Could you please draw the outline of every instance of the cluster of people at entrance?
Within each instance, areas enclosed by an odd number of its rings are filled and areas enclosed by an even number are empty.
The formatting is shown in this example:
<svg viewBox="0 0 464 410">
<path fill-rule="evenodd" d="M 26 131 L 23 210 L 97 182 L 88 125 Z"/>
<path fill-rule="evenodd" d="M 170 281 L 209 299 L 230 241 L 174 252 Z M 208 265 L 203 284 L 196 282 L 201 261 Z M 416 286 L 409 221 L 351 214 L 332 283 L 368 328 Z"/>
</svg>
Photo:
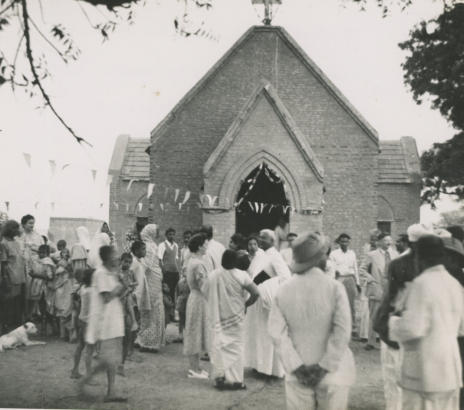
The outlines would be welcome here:
<svg viewBox="0 0 464 410">
<path fill-rule="evenodd" d="M 374 229 L 359 258 L 350 247 L 351 235 L 341 232 L 334 244 L 320 232 L 293 233 L 281 225 L 245 237 L 239 233 L 232 235 L 227 248 L 215 239 L 213 226 L 208 225 L 184 232 L 181 247 L 175 242 L 176 232 L 171 227 L 165 231 L 163 240 L 156 224 L 139 225 L 127 238 L 125 248 L 118 254 L 110 228 L 105 223 L 92 240 L 86 227 L 77 228 L 78 241 L 70 247 L 62 239 L 55 245 L 35 232 L 33 215 L 25 215 L 20 224 L 12 220 L 2 221 L 0 301 L 1 333 L 6 333 L 27 321 L 40 322 L 43 335 L 56 332 L 63 338 L 77 343 L 71 377 L 77 379 L 83 393 L 98 371 L 106 370 L 108 380 L 106 401 L 123 401 L 127 398 L 115 393 L 116 374 L 123 375 L 126 360 L 141 361 L 135 350 L 155 354 L 166 345 L 166 326 L 171 322 L 178 322 L 178 336 L 173 342 L 183 343 L 183 353 L 188 359 L 187 378 L 211 380 L 219 391 L 245 389 L 244 369 L 249 368 L 262 377 L 284 377 L 287 408 L 345 409 L 348 405 L 350 387 L 355 381 L 355 360 L 350 348 L 351 341 L 365 342 L 365 350 L 380 353 L 387 409 L 459 409 L 461 384 L 464 325 L 464 234 L 461 228 L 433 229 L 420 224 L 413 225 L 394 243 L 388 234 Z M 85 361 L 85 377 L 79 370 L 82 353 Z M 211 361 L 210 372 L 201 362 Z"/>
</svg>

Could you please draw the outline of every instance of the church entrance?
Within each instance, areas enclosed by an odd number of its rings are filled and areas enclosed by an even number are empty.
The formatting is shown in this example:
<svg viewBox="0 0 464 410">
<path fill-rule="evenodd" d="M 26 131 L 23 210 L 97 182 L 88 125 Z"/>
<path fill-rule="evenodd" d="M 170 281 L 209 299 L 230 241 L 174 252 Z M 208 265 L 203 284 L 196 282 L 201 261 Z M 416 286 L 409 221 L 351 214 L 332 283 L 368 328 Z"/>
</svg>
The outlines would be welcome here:
<svg viewBox="0 0 464 410">
<path fill-rule="evenodd" d="M 245 179 L 241 186 L 237 197 L 236 216 L 236 231 L 246 236 L 256 233 L 263 229 L 270 229 L 274 230 L 281 218 L 289 223 L 289 202 L 285 195 L 284 184 L 283 180 L 263 162 L 250 173 Z"/>
</svg>

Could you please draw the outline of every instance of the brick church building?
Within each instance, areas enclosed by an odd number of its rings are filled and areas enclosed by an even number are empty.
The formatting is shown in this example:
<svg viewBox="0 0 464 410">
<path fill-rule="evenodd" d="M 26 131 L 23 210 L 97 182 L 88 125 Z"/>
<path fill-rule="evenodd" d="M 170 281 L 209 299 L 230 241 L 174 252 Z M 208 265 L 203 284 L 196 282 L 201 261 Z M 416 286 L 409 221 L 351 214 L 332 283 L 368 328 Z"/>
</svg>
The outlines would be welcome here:
<svg viewBox="0 0 464 410">
<path fill-rule="evenodd" d="M 281 217 L 288 221 L 291 231 L 321 230 L 333 238 L 343 231 L 352 235 L 354 248 L 358 249 L 367 241 L 368 231 L 376 226 L 395 235 L 406 231 L 407 226 L 419 220 L 420 194 L 420 166 L 414 138 L 406 137 L 393 141 L 380 141 L 376 132 L 283 28 L 272 26 L 256 26 L 249 29 L 182 99 L 151 133 L 150 141 L 121 136 L 116 143 L 109 172 L 113 176 L 110 192 L 110 224 L 119 240 L 137 218 L 156 222 L 163 230 L 172 225 L 178 232 L 207 223 L 215 227 L 215 236 L 225 244 L 235 231 L 248 234 L 261 228 L 274 228 Z M 152 195 L 147 200 L 147 185 L 154 184 Z"/>
</svg>

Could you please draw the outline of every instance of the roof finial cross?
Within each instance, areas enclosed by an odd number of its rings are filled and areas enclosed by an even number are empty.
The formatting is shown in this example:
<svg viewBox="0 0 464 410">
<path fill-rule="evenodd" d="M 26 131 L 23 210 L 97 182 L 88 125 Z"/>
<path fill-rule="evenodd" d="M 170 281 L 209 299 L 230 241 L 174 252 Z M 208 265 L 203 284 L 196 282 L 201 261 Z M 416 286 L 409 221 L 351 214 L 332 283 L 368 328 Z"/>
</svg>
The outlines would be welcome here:
<svg viewBox="0 0 464 410">
<path fill-rule="evenodd" d="M 264 6 L 264 15 L 263 24 L 268 26 L 272 24 L 271 23 L 273 18 L 273 7 L 272 9 L 273 4 L 281 4 L 281 0 L 252 0 L 252 4 L 263 4 Z"/>
</svg>

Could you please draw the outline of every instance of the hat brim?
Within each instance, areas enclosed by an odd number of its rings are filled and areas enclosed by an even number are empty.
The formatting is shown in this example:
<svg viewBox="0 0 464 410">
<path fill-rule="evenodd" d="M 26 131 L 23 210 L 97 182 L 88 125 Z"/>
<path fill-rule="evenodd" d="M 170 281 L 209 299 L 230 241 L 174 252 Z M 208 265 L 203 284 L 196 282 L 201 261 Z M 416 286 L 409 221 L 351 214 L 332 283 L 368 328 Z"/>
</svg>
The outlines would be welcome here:
<svg viewBox="0 0 464 410">
<path fill-rule="evenodd" d="M 301 273 L 306 271 L 313 267 L 316 267 L 320 261 L 322 256 L 322 252 L 319 251 L 319 252 L 314 255 L 309 259 L 306 261 L 302 262 L 298 262 L 292 261 L 291 265 L 290 266 L 290 271 L 293 273 Z"/>
</svg>

